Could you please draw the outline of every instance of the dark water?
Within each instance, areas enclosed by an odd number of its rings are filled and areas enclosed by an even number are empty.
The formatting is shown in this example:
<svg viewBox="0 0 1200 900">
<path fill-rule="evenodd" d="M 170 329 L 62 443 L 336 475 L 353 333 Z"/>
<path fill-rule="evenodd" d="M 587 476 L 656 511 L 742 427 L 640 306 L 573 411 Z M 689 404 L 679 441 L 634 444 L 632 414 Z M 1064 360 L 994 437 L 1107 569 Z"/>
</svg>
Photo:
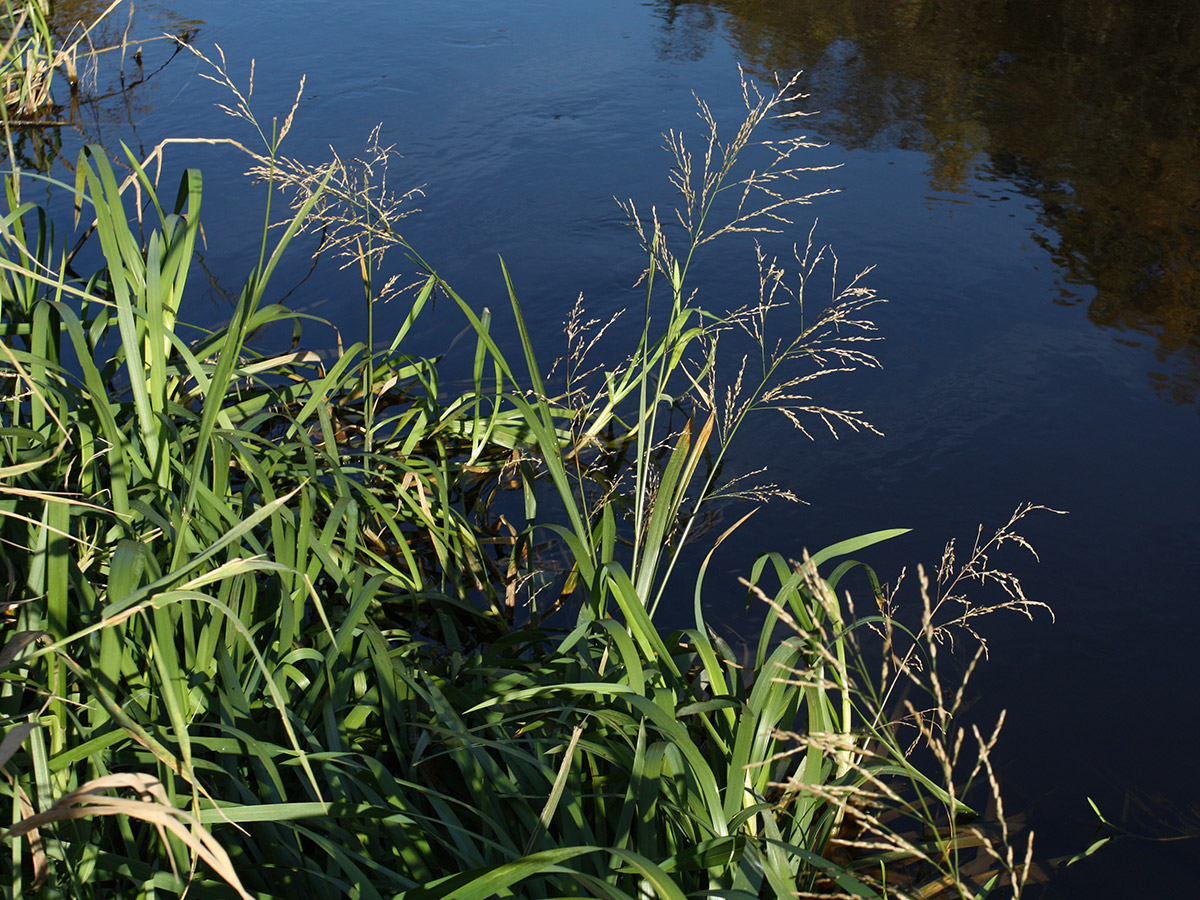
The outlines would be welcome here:
<svg viewBox="0 0 1200 900">
<path fill-rule="evenodd" d="M 394 185 L 424 185 L 423 212 L 405 221 L 407 237 L 475 304 L 507 308 L 495 256 L 503 253 L 549 358 L 560 349 L 559 324 L 580 290 L 596 316 L 638 301 L 630 287 L 642 265 L 612 196 L 669 205 L 661 131 L 695 127 L 693 90 L 731 127 L 739 119 L 738 61 L 755 77 L 802 68 L 816 117 L 804 125 L 829 145 L 811 152 L 811 163 L 844 167 L 811 176 L 809 187 L 842 189 L 811 208 L 848 269 L 877 264 L 870 282 L 892 302 L 878 313 L 884 369 L 829 384 L 829 399 L 863 409 L 885 435 L 803 441 L 782 423 L 763 420 L 736 465 L 763 466 L 811 505 L 772 507 L 725 545 L 708 583 L 713 616 L 748 625 L 733 579 L 761 549 L 797 555 L 859 532 L 904 525 L 916 530 L 874 556 L 882 573 L 938 558 L 943 540 L 999 525 L 1025 499 L 1071 511 L 1030 521 L 1026 530 L 1043 561 L 1008 556 L 1032 597 L 1052 604 L 1058 620 L 995 620 L 991 660 L 976 681 L 980 720 L 1010 710 L 998 756 L 1011 812 L 1026 814 L 1044 858 L 1086 847 L 1095 823 L 1084 797 L 1141 833 L 1170 838 L 1199 828 L 1196 644 L 1200 636 L 1200 144 L 1200 19 L 1193 4 L 1120 0 L 904 2 L 861 0 L 455 4 L 377 1 L 360 3 L 160 3 L 139 9 L 138 31 L 196 29 L 196 47 L 223 46 L 235 80 L 244 85 L 256 57 L 255 104 L 265 118 L 286 114 L 302 72 L 309 76 L 286 153 L 319 162 L 329 144 L 353 156 L 374 126 L 406 156 L 389 173 Z M 162 136 L 248 134 L 212 106 L 228 99 L 183 55 L 135 91 L 82 109 L 89 136 L 148 148 Z M 1053 881 L 1050 896 L 1076 898 L 1191 895 L 1200 838 L 1167 842 L 1123 841 Z M 172 150 L 170 164 L 205 167 L 207 248 L 215 316 L 252 261 L 262 200 L 235 180 L 239 163 L 220 150 Z M 353 279 L 324 266 L 294 296 L 360 340 L 365 318 Z M 700 270 L 706 296 L 736 296 L 755 286 L 751 248 L 731 245 Z M 445 346 L 458 326 L 435 316 L 418 336 L 431 354 Z M 43 139 L 69 156 L 79 137 L 67 131 Z M 807 232 L 808 221 L 768 249 L 781 252 Z M 147 47 L 143 71 L 152 72 L 168 53 Z"/>
</svg>

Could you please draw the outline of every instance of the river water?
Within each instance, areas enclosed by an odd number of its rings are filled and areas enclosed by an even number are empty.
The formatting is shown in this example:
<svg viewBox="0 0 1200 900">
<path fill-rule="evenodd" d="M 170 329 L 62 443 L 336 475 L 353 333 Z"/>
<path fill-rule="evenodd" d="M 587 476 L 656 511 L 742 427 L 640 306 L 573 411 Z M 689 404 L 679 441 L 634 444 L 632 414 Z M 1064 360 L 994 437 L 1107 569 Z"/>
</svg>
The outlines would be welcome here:
<svg viewBox="0 0 1200 900">
<path fill-rule="evenodd" d="M 809 505 L 772 505 L 724 545 L 707 582 L 710 612 L 734 629 L 756 630 L 734 581 L 760 550 L 796 555 L 854 534 L 901 525 L 915 530 L 870 556 L 885 577 L 919 561 L 935 566 L 944 540 L 996 527 L 1027 499 L 1071 513 L 1028 519 L 1025 530 L 1042 558 L 1003 557 L 1057 616 L 987 622 L 992 657 L 974 683 L 979 722 L 1008 708 L 1006 732 L 996 752 L 1010 809 L 1036 830 L 1041 859 L 1082 851 L 1095 835 L 1089 795 L 1109 818 L 1155 840 L 1124 839 L 1030 893 L 1069 898 L 1189 895 L 1200 850 L 1200 794 L 1195 773 L 1200 695 L 1194 652 L 1200 632 L 1200 162 L 1200 23 L 1191 4 L 1126 0 L 960 0 L 794 0 L 513 2 L 494 4 L 367 0 L 357 3 L 183 1 L 139 6 L 135 34 L 190 30 L 200 51 L 223 47 L 233 79 L 244 87 L 256 58 L 253 104 L 265 118 L 288 113 L 301 74 L 308 74 L 286 154 L 319 162 L 331 147 L 355 155 L 374 127 L 405 156 L 388 173 L 396 187 L 423 186 L 422 212 L 404 221 L 405 236 L 477 307 L 508 308 L 496 256 L 504 255 L 547 360 L 562 348 L 560 323 L 579 292 L 597 317 L 640 301 L 632 285 L 643 263 L 612 197 L 671 204 L 661 132 L 670 127 L 698 133 L 693 91 L 731 128 L 740 118 L 739 62 L 754 80 L 799 70 L 815 116 L 803 125 L 824 147 L 808 151 L 811 165 L 841 167 L 807 176 L 805 190 L 839 189 L 804 211 L 794 233 L 766 240 L 768 252 L 785 253 L 819 216 L 818 240 L 832 242 L 846 271 L 876 265 L 868 280 L 890 303 L 878 309 L 881 369 L 831 382 L 826 399 L 860 408 L 883 433 L 803 440 L 782 421 L 761 420 L 734 466 L 762 466 Z M 165 136 L 252 135 L 213 106 L 229 99 L 190 54 L 174 58 L 161 42 L 144 48 L 145 84 L 80 109 L 86 139 L 124 140 L 143 153 Z M 172 149 L 168 163 L 204 167 L 206 248 L 214 316 L 253 261 L 263 198 L 238 179 L 240 163 L 225 150 Z M 293 301 L 333 321 L 348 341 L 363 338 L 364 312 L 354 280 L 326 265 L 300 286 Z M 741 296 L 755 287 L 752 246 L 733 242 L 696 270 L 704 296 Z M 461 326 L 446 313 L 429 319 L 415 337 L 418 352 L 438 353 Z M 23 151 L 72 153 L 82 136 L 66 128 Z M 109 67 L 100 76 L 100 92 L 118 87 Z M 293 282 L 308 270 L 298 256 Z M 127 59 L 126 82 L 140 73 Z"/>
</svg>

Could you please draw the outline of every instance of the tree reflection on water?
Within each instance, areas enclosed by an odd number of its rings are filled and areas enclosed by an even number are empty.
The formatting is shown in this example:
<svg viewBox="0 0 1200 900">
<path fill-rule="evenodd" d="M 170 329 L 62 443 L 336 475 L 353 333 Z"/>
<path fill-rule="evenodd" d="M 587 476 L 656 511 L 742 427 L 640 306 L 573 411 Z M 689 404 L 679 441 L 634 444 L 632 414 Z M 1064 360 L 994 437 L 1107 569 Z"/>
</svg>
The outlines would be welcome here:
<svg viewBox="0 0 1200 900">
<path fill-rule="evenodd" d="M 1126 332 L 1124 339 L 1151 338 L 1164 371 L 1150 374 L 1153 387 L 1174 404 L 1200 402 L 1200 139 L 1200 21 L 1181 4 L 1110 0 L 1068 0 L 1050 5 L 1031 0 L 964 0 L 950 4 L 927 0 L 701 0 L 695 3 L 661 2 L 665 53 L 702 54 L 720 18 L 747 66 L 761 75 L 804 68 L 823 109 L 819 128 L 825 137 L 851 149 L 895 147 L 928 153 L 930 187 L 940 191 L 966 191 L 972 178 L 1000 177 L 1015 184 L 1041 204 L 1042 241 L 1062 271 L 1062 302 L 1086 302 L 1092 322 Z"/>
</svg>

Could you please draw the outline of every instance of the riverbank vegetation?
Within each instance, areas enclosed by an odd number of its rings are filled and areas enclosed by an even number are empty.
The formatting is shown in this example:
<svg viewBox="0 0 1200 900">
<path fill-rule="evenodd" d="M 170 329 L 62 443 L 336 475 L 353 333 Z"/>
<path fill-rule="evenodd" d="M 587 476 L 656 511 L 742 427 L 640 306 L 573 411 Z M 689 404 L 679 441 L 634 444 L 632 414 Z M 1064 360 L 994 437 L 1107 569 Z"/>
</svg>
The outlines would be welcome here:
<svg viewBox="0 0 1200 900">
<path fill-rule="evenodd" d="M 868 532 L 809 554 L 798 545 L 759 558 L 742 585 L 705 583 L 706 560 L 741 519 L 787 492 L 727 468 L 727 452 L 752 418 L 781 414 L 804 436 L 871 429 L 862 412 L 826 407 L 814 396 L 825 378 L 875 364 L 868 273 L 848 278 L 810 230 L 786 263 L 759 253 L 746 298 L 725 309 L 710 305 L 689 270 L 710 241 L 786 227 L 816 195 L 801 192 L 805 139 L 773 129 L 801 103 L 795 79 L 764 89 L 744 77 L 746 118 L 728 139 L 702 103 L 700 138 L 668 132 L 677 213 L 624 207 L 644 256 L 637 344 L 616 356 L 581 306 L 568 316 L 564 359 L 544 366 L 522 316 L 519 285 L 499 266 L 511 308 L 487 311 L 458 295 L 398 231 L 410 198 L 386 192 L 387 147 L 309 167 L 280 152 L 297 111 L 263 126 L 220 58 L 207 71 L 231 92 L 230 110 L 260 143 L 241 145 L 266 200 L 259 257 L 224 325 L 198 324 L 188 309 L 204 191 L 201 172 L 178 167 L 187 145 L 160 146 L 147 160 L 89 145 L 79 153 L 73 182 L 53 187 L 75 209 L 74 233 L 52 212 L 21 200 L 21 183 L 44 176 L 9 168 L 0 237 L 0 562 L 7 574 L 0 645 L 0 791 L 10 809 L 0 873 L 11 896 L 392 897 L 909 897 L 1018 895 L 1031 873 L 1031 841 L 1011 835 L 990 757 L 999 732 L 957 722 L 966 682 L 983 653 L 978 617 L 1037 607 L 993 560 L 1032 508 L 1025 505 L 993 535 L 890 588 L 859 557 L 904 529 Z M 327 352 L 304 341 L 316 324 L 278 302 L 275 277 L 304 233 L 359 274 L 366 305 L 405 303 L 400 327 Z M 413 324 L 434 306 L 462 317 L 471 364 L 456 372 L 412 342 Z M 757 637 L 741 649 L 705 621 L 706 595 L 744 594 Z M 693 624 L 670 632 L 655 623 L 662 604 L 691 603 Z M 711 549 L 698 571 L 685 571 L 682 548 L 703 540 Z M 966 652 L 962 665 L 938 665 L 952 647 Z M 974 604 L 966 587 L 1000 593 Z"/>
</svg>

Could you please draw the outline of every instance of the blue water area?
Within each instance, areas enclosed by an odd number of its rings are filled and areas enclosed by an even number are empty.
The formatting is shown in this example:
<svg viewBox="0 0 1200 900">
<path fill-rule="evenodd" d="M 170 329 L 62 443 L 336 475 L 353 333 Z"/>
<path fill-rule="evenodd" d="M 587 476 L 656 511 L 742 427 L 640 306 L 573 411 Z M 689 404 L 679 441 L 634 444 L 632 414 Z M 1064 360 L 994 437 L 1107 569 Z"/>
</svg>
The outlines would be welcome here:
<svg viewBox="0 0 1200 900">
<path fill-rule="evenodd" d="M 424 190 L 401 231 L 460 293 L 504 322 L 508 304 L 497 259 L 505 259 L 547 364 L 566 347 L 561 324 L 578 295 L 599 319 L 642 301 L 633 285 L 645 263 L 613 197 L 666 211 L 674 204 L 661 134 L 672 127 L 701 138 L 694 94 L 732 131 L 742 116 L 738 63 L 759 84 L 770 69 L 801 65 L 814 116 L 802 125 L 822 147 L 805 151 L 808 165 L 837 168 L 803 175 L 801 191 L 839 190 L 800 210 L 792 231 L 762 237 L 764 252 L 785 262 L 818 218 L 817 241 L 835 246 L 844 276 L 875 265 L 865 280 L 889 303 L 875 308 L 881 366 L 814 385 L 819 401 L 862 411 L 884 436 L 844 430 L 835 440 L 815 421 L 809 441 L 780 416 L 761 416 L 729 464 L 732 473 L 768 466 L 768 477 L 806 502 L 770 504 L 721 546 L 706 582 L 709 613 L 735 631 L 754 634 L 758 615 L 735 581 L 765 549 L 796 556 L 858 533 L 904 525 L 914 532 L 869 554 L 882 576 L 937 564 L 947 538 L 969 546 L 980 523 L 989 534 L 1024 500 L 1068 511 L 1023 522 L 1041 562 L 1012 545 L 997 556 L 1056 614 L 983 620 L 991 655 L 974 680 L 972 717 L 985 724 L 1007 708 L 1006 730 L 995 754 L 1010 806 L 1037 834 L 1039 859 L 1070 855 L 1089 845 L 1096 823 L 1086 798 L 1135 831 L 1166 838 L 1195 826 L 1200 794 L 1194 772 L 1200 687 L 1191 663 L 1200 633 L 1200 466 L 1200 396 L 1196 115 L 1200 76 L 1186 65 L 1197 38 L 1182 6 L 1123 3 L 1011 4 L 1003 17 L 985 3 L 903 5 L 825 0 L 785 3 L 510 2 L 505 4 L 208 2 L 196 7 L 180 1 L 139 12 L 145 33 L 196 17 L 194 47 L 213 58 L 221 45 L 232 79 L 246 91 L 254 58 L 253 106 L 264 123 L 287 115 L 303 74 L 307 76 L 284 154 L 311 161 L 358 154 L 372 129 L 404 155 L 387 172 L 390 186 Z M 250 145 L 254 131 L 216 109 L 229 92 L 199 77 L 208 67 L 185 52 L 128 96 L 86 107 L 81 134 L 63 131 L 64 157 L 83 139 L 125 140 L 143 154 L 164 137 L 232 135 Z M 245 162 L 224 147 L 182 146 L 168 150 L 168 172 L 193 164 L 205 169 L 206 266 L 216 279 L 200 303 L 217 319 L 256 257 L 264 195 L 241 176 Z M 1197 839 L 1169 842 L 1123 840 L 1036 890 L 1067 898 L 1189 895 Z M 364 339 L 365 309 L 354 275 L 326 262 L 311 276 L 299 251 L 284 278 L 293 304 L 330 319 L 346 341 Z M 754 244 L 736 237 L 708 248 L 691 275 L 705 302 L 735 305 L 755 297 Z M 449 309 L 437 309 L 413 334 L 414 352 L 440 352 L 463 325 Z M 608 346 L 618 348 L 641 327 L 632 314 L 614 325 Z M 663 622 L 687 621 L 686 594 L 663 609 Z M 166 59 L 165 45 L 147 45 L 146 70 Z M 385 336 L 403 307 L 380 307 Z M 329 348 L 334 338 L 316 329 L 312 340 Z"/>
</svg>

